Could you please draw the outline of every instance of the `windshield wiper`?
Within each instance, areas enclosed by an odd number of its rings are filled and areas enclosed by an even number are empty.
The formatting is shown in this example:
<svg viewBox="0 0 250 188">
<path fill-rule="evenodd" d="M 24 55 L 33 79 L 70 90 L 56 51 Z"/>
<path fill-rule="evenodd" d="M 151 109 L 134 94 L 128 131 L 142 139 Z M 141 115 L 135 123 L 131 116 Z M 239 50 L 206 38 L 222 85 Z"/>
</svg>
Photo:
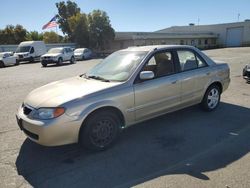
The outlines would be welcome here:
<svg viewBox="0 0 250 188">
<path fill-rule="evenodd" d="M 110 80 L 104 78 L 99 76 L 92 75 L 88 76 L 86 75 L 87 78 L 90 78 L 103 81 L 106 82 L 110 82 Z"/>
</svg>

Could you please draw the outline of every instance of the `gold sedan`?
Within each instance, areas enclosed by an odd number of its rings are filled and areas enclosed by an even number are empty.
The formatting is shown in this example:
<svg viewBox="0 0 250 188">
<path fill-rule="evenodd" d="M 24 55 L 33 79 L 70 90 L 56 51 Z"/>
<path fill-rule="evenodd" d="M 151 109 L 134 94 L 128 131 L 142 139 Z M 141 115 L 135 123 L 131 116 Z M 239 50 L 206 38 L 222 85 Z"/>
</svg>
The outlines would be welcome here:
<svg viewBox="0 0 250 188">
<path fill-rule="evenodd" d="M 16 117 L 19 126 L 24 133 L 33 141 L 43 145 L 50 146 L 62 145 L 79 142 L 88 148 L 96 150 L 104 150 L 113 144 L 122 129 L 139 122 L 147 120 L 154 117 L 200 103 L 203 109 L 207 111 L 212 111 L 218 107 L 221 93 L 227 89 L 230 81 L 229 75 L 229 68 L 227 64 L 217 64 L 196 48 L 189 46 L 174 45 L 168 46 L 155 46 L 133 47 L 115 52 L 106 58 L 99 64 L 85 74 L 71 78 L 55 82 L 49 84 L 34 90 L 28 95 L 18 110 Z"/>
</svg>

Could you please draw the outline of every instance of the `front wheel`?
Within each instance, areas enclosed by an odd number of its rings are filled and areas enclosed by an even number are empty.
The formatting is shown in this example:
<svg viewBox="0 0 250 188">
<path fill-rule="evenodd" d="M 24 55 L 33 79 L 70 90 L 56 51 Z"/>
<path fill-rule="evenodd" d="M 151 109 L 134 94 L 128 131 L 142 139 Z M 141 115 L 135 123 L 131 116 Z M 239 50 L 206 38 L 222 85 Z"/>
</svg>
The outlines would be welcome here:
<svg viewBox="0 0 250 188">
<path fill-rule="evenodd" d="M 201 108 L 202 106 L 203 110 L 207 111 L 211 111 L 215 110 L 218 106 L 220 102 L 220 98 L 221 92 L 220 88 L 216 85 L 213 85 L 209 87 L 206 92 L 201 103 Z"/>
<path fill-rule="evenodd" d="M 33 63 L 35 61 L 34 58 L 35 57 L 30 57 L 30 61 L 28 62 Z"/>
<path fill-rule="evenodd" d="M 18 60 L 16 58 L 16 63 L 15 64 L 16 66 L 20 64 Z"/>
<path fill-rule="evenodd" d="M 75 63 L 75 58 L 72 56 L 70 60 L 70 63 L 73 64 Z"/>
<path fill-rule="evenodd" d="M 118 136 L 120 131 L 121 125 L 121 121 L 117 115 L 111 112 L 107 111 L 100 111 L 95 113 L 88 118 L 86 122 L 81 126 L 83 126 L 80 131 L 80 137 L 79 142 L 85 146 L 86 148 L 97 151 L 101 151 L 106 149 L 112 145 L 114 143 Z"/>
<path fill-rule="evenodd" d="M 59 58 L 57 62 L 57 66 L 58 66 L 62 65 L 63 59 L 61 58 Z"/>
<path fill-rule="evenodd" d="M 6 67 L 5 66 L 5 65 L 1 60 L 0 62 L 0 68 Z"/>
</svg>

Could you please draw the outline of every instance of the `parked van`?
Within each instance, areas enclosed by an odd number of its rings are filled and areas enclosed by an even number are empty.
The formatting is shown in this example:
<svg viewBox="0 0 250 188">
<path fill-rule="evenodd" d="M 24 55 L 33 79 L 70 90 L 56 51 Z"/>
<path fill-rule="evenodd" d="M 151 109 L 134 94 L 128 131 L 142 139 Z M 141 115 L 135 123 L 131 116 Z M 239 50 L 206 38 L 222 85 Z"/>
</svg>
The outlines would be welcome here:
<svg viewBox="0 0 250 188">
<path fill-rule="evenodd" d="M 17 48 L 15 53 L 14 55 L 17 59 L 19 62 L 24 61 L 28 61 L 32 62 L 36 60 L 40 60 L 40 57 L 47 52 L 45 44 L 43 41 L 24 41 L 26 42 L 21 42 Z"/>
</svg>

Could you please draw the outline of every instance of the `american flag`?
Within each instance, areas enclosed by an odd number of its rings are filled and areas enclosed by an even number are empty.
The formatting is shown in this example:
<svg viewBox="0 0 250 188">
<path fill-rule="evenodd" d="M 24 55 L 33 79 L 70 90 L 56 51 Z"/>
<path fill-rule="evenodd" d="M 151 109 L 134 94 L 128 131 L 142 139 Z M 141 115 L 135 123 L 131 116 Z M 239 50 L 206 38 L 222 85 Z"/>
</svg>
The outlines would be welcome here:
<svg viewBox="0 0 250 188">
<path fill-rule="evenodd" d="M 43 30 L 46 29 L 50 28 L 55 27 L 57 26 L 56 17 L 55 15 L 49 22 L 42 27 Z"/>
</svg>

